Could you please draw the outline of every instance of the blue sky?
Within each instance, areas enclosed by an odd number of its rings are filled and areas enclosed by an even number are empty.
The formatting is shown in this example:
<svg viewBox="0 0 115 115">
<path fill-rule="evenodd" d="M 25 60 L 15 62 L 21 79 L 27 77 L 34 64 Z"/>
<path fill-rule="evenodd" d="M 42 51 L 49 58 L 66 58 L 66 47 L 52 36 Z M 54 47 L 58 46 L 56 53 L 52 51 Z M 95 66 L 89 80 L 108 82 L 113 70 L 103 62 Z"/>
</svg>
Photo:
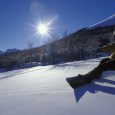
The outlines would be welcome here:
<svg viewBox="0 0 115 115">
<path fill-rule="evenodd" d="M 53 26 L 56 27 L 52 32 L 52 36 L 56 36 L 59 37 L 67 30 L 69 34 L 75 31 L 76 31 L 80 28 L 86 27 L 94 24 L 114 14 L 115 12 L 115 1 L 113 0 L 0 0 L 0 50 L 4 50 L 12 48 L 24 49 L 28 47 L 28 45 L 27 47 L 28 42 L 33 42 L 35 46 L 39 46 L 44 40 L 38 35 L 34 36 L 32 35 L 36 32 L 34 29 L 32 25 L 36 25 L 39 21 L 39 19 L 43 20 L 47 20 L 56 17 Z"/>
</svg>

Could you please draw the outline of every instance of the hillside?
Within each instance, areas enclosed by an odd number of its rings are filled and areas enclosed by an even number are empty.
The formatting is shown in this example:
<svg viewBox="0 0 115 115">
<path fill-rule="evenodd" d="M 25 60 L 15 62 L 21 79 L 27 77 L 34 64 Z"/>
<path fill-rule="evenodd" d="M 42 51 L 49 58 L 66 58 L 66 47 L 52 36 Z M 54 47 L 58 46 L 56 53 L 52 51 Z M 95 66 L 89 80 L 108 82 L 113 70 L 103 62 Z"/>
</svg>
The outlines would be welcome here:
<svg viewBox="0 0 115 115">
<path fill-rule="evenodd" d="M 93 82 L 90 84 L 81 87 L 75 90 L 75 91 L 67 84 L 66 79 L 67 77 L 71 77 L 80 74 L 78 73 L 83 74 L 89 71 L 97 65 L 100 59 L 95 59 L 91 60 L 81 61 L 76 62 L 66 63 L 53 66 L 54 65 L 48 66 L 41 66 L 28 69 L 23 69 L 0 73 L 0 115 L 54 115 L 77 115 L 75 114 L 82 115 L 90 115 L 88 114 L 95 115 L 114 115 L 115 113 L 114 109 L 115 105 L 115 72 L 113 71 L 104 72 L 101 79 Z"/>
<path fill-rule="evenodd" d="M 114 21 L 115 19 L 115 15 L 112 16 L 99 23 L 94 25 L 89 28 L 84 28 L 77 31 L 69 35 L 65 35 L 62 39 L 51 38 L 53 39 L 48 43 L 41 46 L 35 48 L 31 48 L 21 51 L 8 53 L 8 54 L 6 53 L 2 55 L 0 55 L 0 68 L 8 68 L 6 69 L 15 68 L 22 68 L 27 67 L 26 65 L 28 64 L 37 63 L 36 66 L 39 63 L 43 65 L 54 64 L 73 61 L 86 59 L 93 58 L 97 57 L 97 54 L 100 48 L 107 44 L 115 42 L 112 35 L 113 35 L 113 31 L 115 30 L 115 25 Z"/>
</svg>

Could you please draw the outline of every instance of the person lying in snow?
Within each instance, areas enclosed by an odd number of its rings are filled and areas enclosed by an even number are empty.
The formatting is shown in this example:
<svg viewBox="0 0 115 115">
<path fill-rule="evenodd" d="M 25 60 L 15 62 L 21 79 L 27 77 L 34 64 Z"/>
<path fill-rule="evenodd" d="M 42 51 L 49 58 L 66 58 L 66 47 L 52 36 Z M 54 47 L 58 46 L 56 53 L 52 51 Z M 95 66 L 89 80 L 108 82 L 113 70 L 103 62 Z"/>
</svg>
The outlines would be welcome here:
<svg viewBox="0 0 115 115">
<path fill-rule="evenodd" d="M 77 77 L 67 78 L 66 79 L 70 86 L 75 89 L 76 88 L 85 84 L 89 83 L 93 80 L 95 79 L 99 79 L 101 76 L 103 72 L 103 71 L 114 70 L 115 70 L 115 44 L 114 44 L 107 46 L 101 49 L 103 51 L 105 51 L 112 52 L 111 56 L 108 58 L 103 59 L 99 62 L 101 63 L 91 71 L 84 75 L 80 75 L 80 73 Z M 115 38 L 115 33 L 114 31 L 113 37 Z"/>
</svg>

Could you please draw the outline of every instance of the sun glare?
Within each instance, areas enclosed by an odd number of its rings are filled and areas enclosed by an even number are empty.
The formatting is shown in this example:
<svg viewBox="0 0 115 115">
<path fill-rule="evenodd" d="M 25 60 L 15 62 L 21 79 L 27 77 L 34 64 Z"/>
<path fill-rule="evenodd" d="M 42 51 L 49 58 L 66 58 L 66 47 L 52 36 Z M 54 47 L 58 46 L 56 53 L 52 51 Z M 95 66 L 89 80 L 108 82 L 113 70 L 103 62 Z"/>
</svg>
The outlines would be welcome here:
<svg viewBox="0 0 115 115">
<path fill-rule="evenodd" d="M 48 35 L 48 33 L 49 29 L 47 24 L 44 24 L 40 23 L 37 28 L 37 32 L 41 35 L 43 36 Z"/>
<path fill-rule="evenodd" d="M 31 38 L 35 36 L 39 36 L 38 35 L 42 38 L 52 38 L 52 36 L 53 30 L 57 28 L 58 27 L 54 27 L 54 23 L 56 20 L 58 16 L 56 16 L 58 15 L 54 16 L 46 20 L 43 20 L 39 19 L 39 21 L 36 21 L 36 25 L 34 25 L 30 23 L 27 23 L 30 25 L 34 28 L 35 32 L 29 37 Z"/>
</svg>

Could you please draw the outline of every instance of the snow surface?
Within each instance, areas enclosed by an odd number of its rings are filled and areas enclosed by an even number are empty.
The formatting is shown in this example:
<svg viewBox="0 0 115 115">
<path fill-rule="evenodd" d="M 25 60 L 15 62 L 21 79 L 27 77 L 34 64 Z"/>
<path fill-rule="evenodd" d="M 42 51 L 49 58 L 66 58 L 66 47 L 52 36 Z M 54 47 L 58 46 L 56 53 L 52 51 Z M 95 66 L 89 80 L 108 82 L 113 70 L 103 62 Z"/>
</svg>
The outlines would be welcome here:
<svg viewBox="0 0 115 115">
<path fill-rule="evenodd" d="M 73 62 L 63 64 L 47 66 L 41 66 L 27 69 L 17 70 L 1 73 L 0 74 L 0 115 L 115 115 L 115 109 L 114 111 L 115 105 L 115 71 L 112 71 L 104 72 L 101 79 L 93 82 L 91 84 L 85 85 L 75 90 L 74 90 L 67 84 L 66 79 L 67 77 L 71 77 L 76 75 L 80 73 L 80 74 L 84 74 L 91 70 L 98 64 L 100 59 L 94 59 L 90 60 Z"/>
<path fill-rule="evenodd" d="M 101 27 L 99 26 L 103 27 L 108 26 L 115 25 L 115 14 L 111 16 L 110 17 L 97 23 L 89 27 L 89 29 L 90 29 L 97 27 Z"/>
</svg>

